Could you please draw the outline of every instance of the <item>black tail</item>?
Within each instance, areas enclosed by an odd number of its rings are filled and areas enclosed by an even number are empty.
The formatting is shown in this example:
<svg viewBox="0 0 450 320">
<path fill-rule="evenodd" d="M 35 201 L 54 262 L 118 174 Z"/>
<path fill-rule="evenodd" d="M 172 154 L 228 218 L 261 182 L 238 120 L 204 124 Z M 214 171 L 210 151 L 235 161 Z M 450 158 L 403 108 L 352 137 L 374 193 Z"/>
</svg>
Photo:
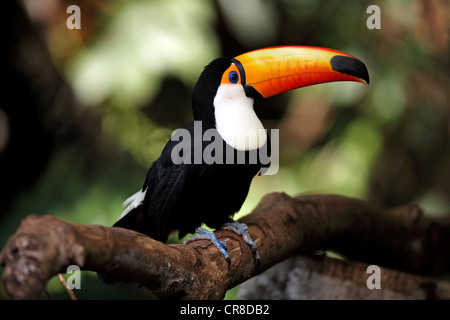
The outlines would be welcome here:
<svg viewBox="0 0 450 320">
<path fill-rule="evenodd" d="M 120 227 L 136 231 L 142 233 L 147 234 L 146 222 L 144 221 L 143 212 L 142 206 L 137 206 L 139 207 L 133 209 L 120 219 L 112 226 L 115 227 Z"/>
</svg>

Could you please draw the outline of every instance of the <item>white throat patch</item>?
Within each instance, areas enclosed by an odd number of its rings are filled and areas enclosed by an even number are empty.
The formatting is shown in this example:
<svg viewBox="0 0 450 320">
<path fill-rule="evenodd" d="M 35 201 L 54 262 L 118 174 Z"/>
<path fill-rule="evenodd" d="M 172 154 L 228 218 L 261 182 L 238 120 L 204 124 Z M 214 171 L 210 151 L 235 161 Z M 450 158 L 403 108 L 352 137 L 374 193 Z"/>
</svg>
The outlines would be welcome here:
<svg viewBox="0 0 450 320">
<path fill-rule="evenodd" d="M 254 112 L 253 105 L 253 99 L 246 96 L 243 85 L 221 84 L 218 89 L 214 101 L 216 128 L 222 138 L 227 143 L 234 148 L 241 151 L 255 150 L 263 146 L 267 140 L 267 135 L 261 122 Z"/>
</svg>

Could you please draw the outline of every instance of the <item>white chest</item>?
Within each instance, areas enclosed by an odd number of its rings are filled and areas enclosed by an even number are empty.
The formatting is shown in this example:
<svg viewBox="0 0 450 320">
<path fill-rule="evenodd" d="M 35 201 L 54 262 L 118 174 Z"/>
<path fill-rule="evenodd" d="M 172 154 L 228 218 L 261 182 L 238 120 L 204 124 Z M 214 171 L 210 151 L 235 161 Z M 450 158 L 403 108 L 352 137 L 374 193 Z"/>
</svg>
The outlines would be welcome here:
<svg viewBox="0 0 450 320">
<path fill-rule="evenodd" d="M 261 147 L 267 142 L 267 135 L 261 122 L 254 112 L 253 105 L 253 99 L 246 96 L 242 85 L 233 85 L 221 84 L 218 89 L 214 101 L 216 128 L 223 140 L 236 149 L 241 151 L 246 150 L 253 150 Z"/>
</svg>

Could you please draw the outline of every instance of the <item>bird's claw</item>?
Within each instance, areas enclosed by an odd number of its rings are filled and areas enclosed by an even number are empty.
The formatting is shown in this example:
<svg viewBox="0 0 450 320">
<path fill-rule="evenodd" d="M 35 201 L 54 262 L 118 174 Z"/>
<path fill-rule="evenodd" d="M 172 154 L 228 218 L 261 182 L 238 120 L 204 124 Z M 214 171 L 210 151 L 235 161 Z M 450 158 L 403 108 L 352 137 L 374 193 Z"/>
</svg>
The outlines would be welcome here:
<svg viewBox="0 0 450 320">
<path fill-rule="evenodd" d="M 248 232 L 248 227 L 246 224 L 237 222 L 238 221 L 234 221 L 232 222 L 228 222 L 224 224 L 220 229 L 232 231 L 241 236 L 246 243 L 250 246 L 254 255 L 256 262 L 257 265 L 261 264 L 260 263 L 260 256 L 258 250 L 257 252 L 257 247 L 256 243 L 252 240 Z"/>
<path fill-rule="evenodd" d="M 209 231 L 200 227 L 199 227 L 194 231 L 199 234 L 197 235 L 189 238 L 184 241 L 183 244 L 187 244 L 188 243 L 199 239 L 210 240 L 215 247 L 221 252 L 228 264 L 229 266 L 231 262 L 229 255 L 227 251 L 227 247 L 226 242 L 218 240 L 214 232 Z"/>
</svg>

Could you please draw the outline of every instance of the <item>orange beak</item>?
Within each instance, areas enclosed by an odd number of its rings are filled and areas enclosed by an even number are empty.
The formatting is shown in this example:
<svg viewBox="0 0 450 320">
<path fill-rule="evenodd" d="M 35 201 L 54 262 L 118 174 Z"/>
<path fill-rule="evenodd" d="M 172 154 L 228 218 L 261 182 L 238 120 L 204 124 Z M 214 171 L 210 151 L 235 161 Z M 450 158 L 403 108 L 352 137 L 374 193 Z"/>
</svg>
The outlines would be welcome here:
<svg viewBox="0 0 450 320">
<path fill-rule="evenodd" d="M 241 76 L 240 82 L 244 85 L 246 94 L 251 97 L 261 97 L 266 98 L 284 92 L 298 88 L 316 84 L 337 81 L 351 81 L 360 82 L 365 84 L 369 84 L 369 77 L 367 69 L 363 62 L 348 54 L 338 51 L 324 48 L 303 46 L 281 46 L 261 49 L 242 54 L 234 58 L 232 67 L 238 69 Z"/>
</svg>

